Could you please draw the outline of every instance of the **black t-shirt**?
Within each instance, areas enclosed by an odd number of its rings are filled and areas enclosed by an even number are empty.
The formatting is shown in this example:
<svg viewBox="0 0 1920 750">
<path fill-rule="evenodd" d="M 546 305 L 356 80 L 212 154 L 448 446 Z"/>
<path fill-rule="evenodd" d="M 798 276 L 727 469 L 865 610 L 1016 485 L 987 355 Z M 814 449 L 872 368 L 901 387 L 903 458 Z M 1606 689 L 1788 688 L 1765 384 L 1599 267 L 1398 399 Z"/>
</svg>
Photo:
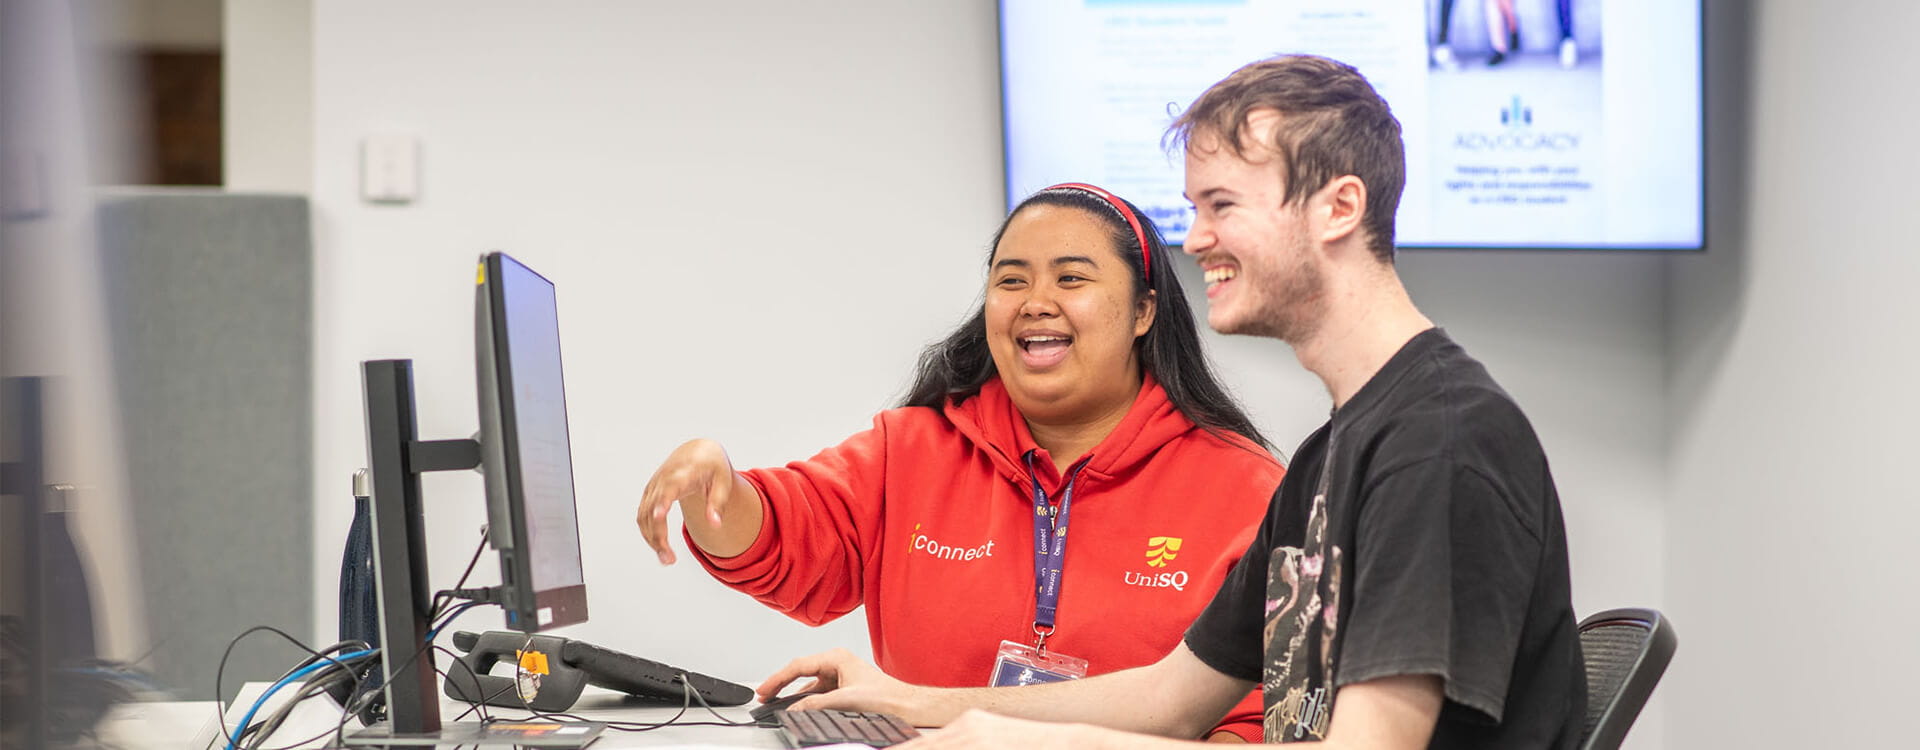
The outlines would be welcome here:
<svg viewBox="0 0 1920 750">
<path fill-rule="evenodd" d="M 1444 681 L 1445 700 L 1430 748 L 1570 748 L 1577 744 L 1583 721 L 1586 685 L 1572 609 L 1564 526 L 1557 494 L 1539 441 L 1523 413 L 1483 368 L 1437 328 L 1416 335 L 1320 429 L 1303 442 L 1250 549 L 1185 637 L 1199 659 L 1228 676 L 1262 683 L 1266 738 L 1274 742 L 1323 739 L 1339 686 L 1399 675 L 1436 675 Z"/>
</svg>

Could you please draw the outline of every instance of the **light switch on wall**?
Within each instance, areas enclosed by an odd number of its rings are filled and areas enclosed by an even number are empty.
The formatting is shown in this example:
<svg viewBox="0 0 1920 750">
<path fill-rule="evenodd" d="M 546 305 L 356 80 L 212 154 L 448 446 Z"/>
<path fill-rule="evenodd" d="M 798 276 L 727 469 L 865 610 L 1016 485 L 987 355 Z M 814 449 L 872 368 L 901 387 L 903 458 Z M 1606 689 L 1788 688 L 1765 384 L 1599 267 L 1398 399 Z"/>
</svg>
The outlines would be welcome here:
<svg viewBox="0 0 1920 750">
<path fill-rule="evenodd" d="M 362 144 L 362 196 L 369 202 L 404 204 L 417 200 L 419 189 L 419 140 L 412 135 L 398 134 L 367 135 Z"/>
</svg>

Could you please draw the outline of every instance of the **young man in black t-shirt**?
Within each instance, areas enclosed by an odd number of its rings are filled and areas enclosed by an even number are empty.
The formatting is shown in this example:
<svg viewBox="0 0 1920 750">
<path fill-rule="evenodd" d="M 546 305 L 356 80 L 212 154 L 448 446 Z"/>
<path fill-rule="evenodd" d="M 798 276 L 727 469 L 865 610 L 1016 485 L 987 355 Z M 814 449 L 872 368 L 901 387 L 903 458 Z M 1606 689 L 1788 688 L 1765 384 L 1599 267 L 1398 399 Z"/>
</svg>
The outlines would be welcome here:
<svg viewBox="0 0 1920 750">
<path fill-rule="evenodd" d="M 1438 329 L 1428 329 L 1409 340 L 1301 446 L 1253 544 L 1213 602 L 1190 629 L 1184 642 L 1200 660 L 1225 675 L 1262 682 L 1269 741 L 1324 739 L 1344 686 L 1399 676 L 1432 676 L 1444 697 L 1428 747 L 1548 748 L 1574 746 L 1580 737 L 1584 693 L 1559 504 L 1545 458 L 1525 417 L 1482 367 Z"/>
<path fill-rule="evenodd" d="M 1394 218 L 1405 175 L 1399 124 L 1371 86 L 1353 68 L 1322 58 L 1293 55 L 1251 64 L 1211 87 L 1174 123 L 1173 136 L 1185 146 L 1187 195 L 1197 209 L 1185 246 L 1206 274 L 1209 325 L 1222 332 L 1279 337 L 1324 382 L 1333 400 L 1333 418 L 1302 444 L 1250 549 L 1178 648 L 1154 665 L 1076 681 L 1016 688 L 941 690 L 905 685 L 841 651 L 797 660 L 761 686 L 767 696 L 797 677 L 814 676 L 829 693 L 796 703 L 797 708 L 855 708 L 893 712 L 920 726 L 947 726 L 914 746 L 1136 747 L 1198 737 L 1256 682 L 1264 690 L 1267 742 L 1320 741 L 1329 747 L 1566 748 L 1577 746 L 1584 716 L 1585 683 L 1570 597 L 1566 542 L 1558 498 L 1541 446 L 1521 410 L 1478 364 L 1414 307 L 1393 267 Z"/>
</svg>

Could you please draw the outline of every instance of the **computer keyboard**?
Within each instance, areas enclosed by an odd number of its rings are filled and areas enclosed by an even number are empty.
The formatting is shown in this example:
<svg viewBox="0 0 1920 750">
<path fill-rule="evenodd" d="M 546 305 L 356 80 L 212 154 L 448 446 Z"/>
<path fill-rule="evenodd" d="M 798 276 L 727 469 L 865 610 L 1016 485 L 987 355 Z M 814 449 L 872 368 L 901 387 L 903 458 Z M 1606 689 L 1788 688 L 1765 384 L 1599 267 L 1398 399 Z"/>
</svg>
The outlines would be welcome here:
<svg viewBox="0 0 1920 750">
<path fill-rule="evenodd" d="M 901 743 L 918 736 L 918 732 L 899 717 L 890 714 L 829 710 L 788 710 L 778 714 L 782 737 L 790 747 L 797 748 L 844 743 L 855 743 L 878 747 L 885 747 Z"/>
</svg>

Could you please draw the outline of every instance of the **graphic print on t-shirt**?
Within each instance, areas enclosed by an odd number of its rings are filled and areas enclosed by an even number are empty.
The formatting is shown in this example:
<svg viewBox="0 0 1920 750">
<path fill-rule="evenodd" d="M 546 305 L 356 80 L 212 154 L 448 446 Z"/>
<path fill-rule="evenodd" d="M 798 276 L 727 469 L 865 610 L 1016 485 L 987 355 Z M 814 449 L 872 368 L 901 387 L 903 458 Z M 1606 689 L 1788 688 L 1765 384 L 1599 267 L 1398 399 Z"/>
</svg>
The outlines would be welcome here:
<svg viewBox="0 0 1920 750">
<path fill-rule="evenodd" d="M 1315 496 L 1305 529 L 1304 547 L 1275 547 L 1269 563 L 1264 634 L 1266 660 L 1263 675 L 1264 735 L 1269 742 L 1315 741 L 1324 740 L 1332 711 L 1332 652 L 1337 623 L 1341 552 L 1338 546 L 1327 544 L 1326 496 L 1323 491 Z"/>
</svg>

